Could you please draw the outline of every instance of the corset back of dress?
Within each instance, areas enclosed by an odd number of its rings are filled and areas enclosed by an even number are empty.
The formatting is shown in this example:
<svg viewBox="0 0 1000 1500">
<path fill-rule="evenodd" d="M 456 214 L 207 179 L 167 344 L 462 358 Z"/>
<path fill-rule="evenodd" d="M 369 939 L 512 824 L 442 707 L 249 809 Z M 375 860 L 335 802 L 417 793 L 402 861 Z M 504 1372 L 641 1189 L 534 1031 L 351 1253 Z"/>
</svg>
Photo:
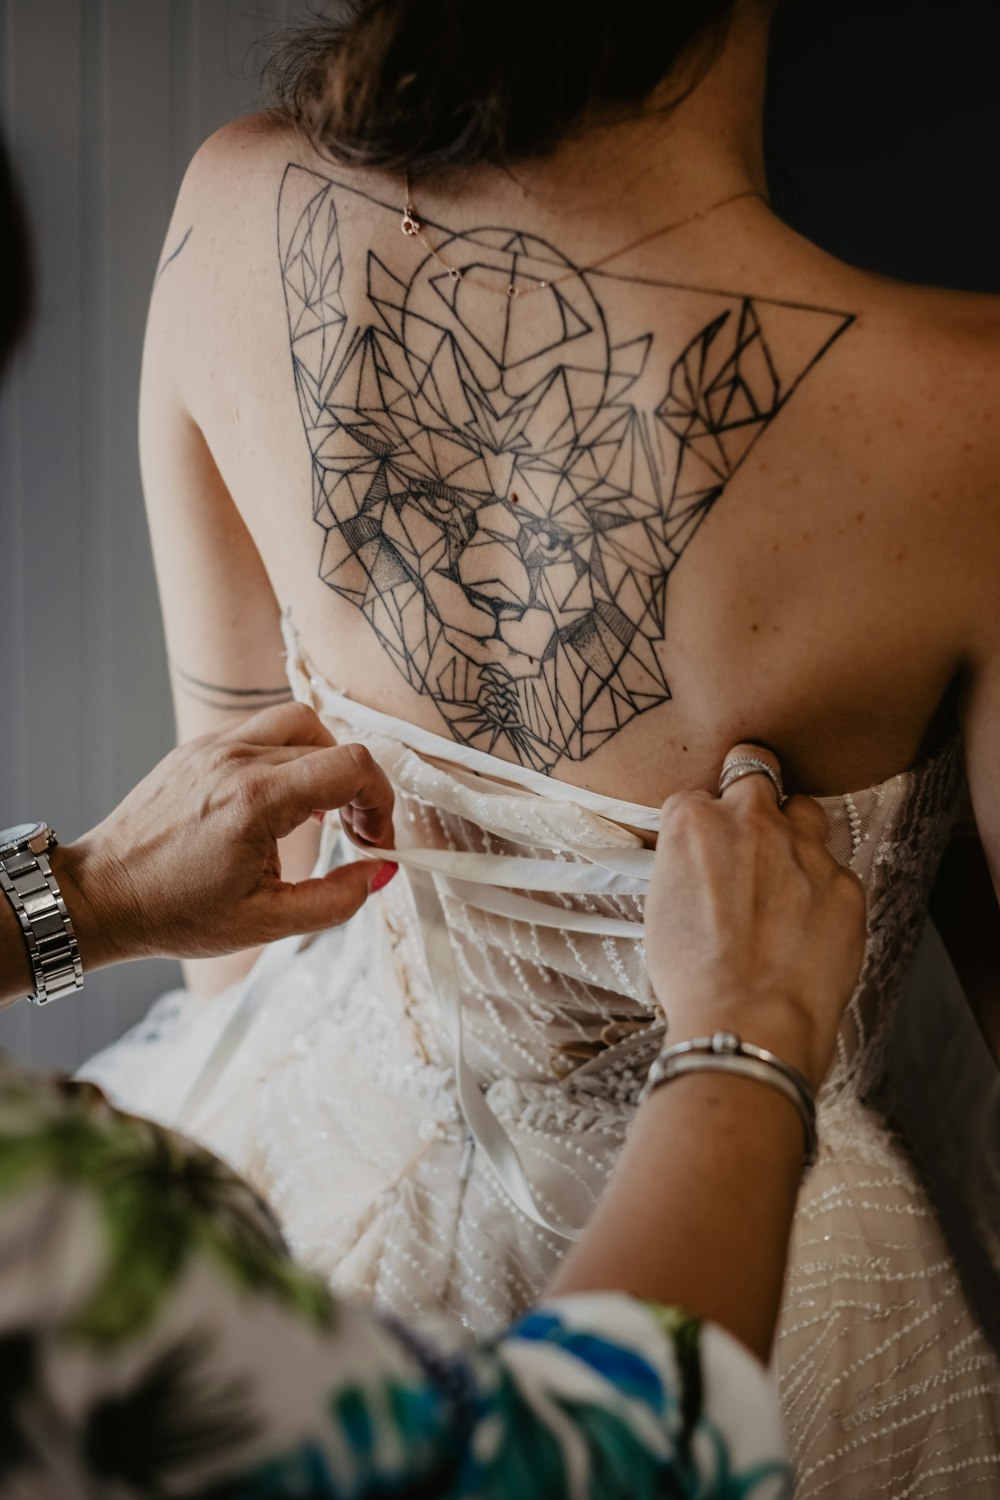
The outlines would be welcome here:
<svg viewBox="0 0 1000 1500">
<path fill-rule="evenodd" d="M 520 768 L 477 754 L 475 769 L 452 760 L 458 748 L 435 736 L 422 735 L 420 748 L 396 736 L 396 722 L 358 707 L 330 689 L 293 655 L 289 670 L 298 694 L 317 707 L 336 736 L 363 741 L 387 771 L 397 793 L 397 827 L 402 847 L 488 857 L 496 876 L 475 884 L 446 874 L 437 879 L 460 980 L 469 1062 L 488 1084 L 512 1081 L 565 1096 L 632 1104 L 665 1029 L 646 975 L 642 942 L 643 878 L 627 893 L 559 889 L 558 871 L 623 852 L 652 861 L 640 838 L 621 824 L 655 828 L 656 810 L 613 803 L 620 820 L 604 815 L 598 799 L 551 779 L 548 797 L 514 782 Z M 928 895 L 953 819 L 961 782 L 961 750 L 954 742 L 917 768 L 861 792 L 821 800 L 830 822 L 829 847 L 863 882 L 868 899 L 869 933 L 861 980 L 843 1022 L 836 1060 L 824 1088 L 821 1107 L 847 1091 L 867 1097 L 877 1086 L 885 1061 L 892 1012 L 925 921 Z M 410 1044 L 446 1067 L 438 1009 L 405 881 L 391 888 L 384 910 L 398 992 L 406 994 Z M 522 860 L 549 861 L 555 872 L 549 890 L 518 888 L 517 871 Z"/>
</svg>

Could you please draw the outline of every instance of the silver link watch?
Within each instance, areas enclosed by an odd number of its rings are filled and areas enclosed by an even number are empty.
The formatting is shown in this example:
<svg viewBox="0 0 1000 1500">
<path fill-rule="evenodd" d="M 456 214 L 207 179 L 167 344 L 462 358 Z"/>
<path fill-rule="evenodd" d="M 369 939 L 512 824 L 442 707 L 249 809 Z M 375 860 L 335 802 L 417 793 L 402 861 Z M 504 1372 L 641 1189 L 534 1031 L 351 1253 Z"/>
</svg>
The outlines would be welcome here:
<svg viewBox="0 0 1000 1500">
<path fill-rule="evenodd" d="M 40 1005 L 83 986 L 83 970 L 72 922 L 49 862 L 48 853 L 58 843 L 55 834 L 45 823 L 32 823 L 0 830 L 0 885 L 13 906 L 22 928 L 35 978 L 35 992 L 27 998 Z"/>
</svg>

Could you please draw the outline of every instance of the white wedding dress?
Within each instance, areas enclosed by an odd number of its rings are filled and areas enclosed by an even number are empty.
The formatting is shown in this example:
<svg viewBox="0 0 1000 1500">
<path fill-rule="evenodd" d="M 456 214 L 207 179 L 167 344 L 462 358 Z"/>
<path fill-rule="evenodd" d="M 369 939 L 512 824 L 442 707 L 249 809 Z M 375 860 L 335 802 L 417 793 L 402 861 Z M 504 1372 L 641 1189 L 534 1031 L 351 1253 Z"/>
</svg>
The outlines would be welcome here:
<svg viewBox="0 0 1000 1500">
<path fill-rule="evenodd" d="M 652 854 L 628 827 L 655 830 L 657 811 L 595 795 L 358 706 L 313 673 L 288 624 L 289 675 L 297 697 L 314 705 L 337 737 L 366 743 L 396 786 L 398 841 L 405 870 L 356 919 L 296 953 L 297 943 L 270 950 L 247 985 L 208 1004 L 177 993 L 159 1002 L 145 1022 L 83 1070 L 126 1106 L 184 1125 L 241 1169 L 276 1208 L 295 1251 L 339 1286 L 355 1290 L 404 1317 L 442 1306 L 478 1330 L 499 1326 L 534 1299 L 594 1203 L 613 1164 L 663 1029 L 644 968 L 641 919 Z M 834 853 L 860 875 L 868 893 L 870 934 L 865 965 L 819 1105 L 820 1157 L 801 1192 L 776 1362 L 801 1497 L 987 1496 L 1000 1493 L 1000 1367 L 984 1328 L 1000 1324 L 990 1217 L 976 1195 L 998 1156 L 995 1072 L 924 922 L 927 898 L 961 784 L 961 752 L 953 744 L 915 769 L 862 792 L 825 799 Z M 944 1218 L 932 1208 L 924 1180 L 937 1182 Z M 903 1122 L 921 1169 L 892 1122 Z"/>
</svg>

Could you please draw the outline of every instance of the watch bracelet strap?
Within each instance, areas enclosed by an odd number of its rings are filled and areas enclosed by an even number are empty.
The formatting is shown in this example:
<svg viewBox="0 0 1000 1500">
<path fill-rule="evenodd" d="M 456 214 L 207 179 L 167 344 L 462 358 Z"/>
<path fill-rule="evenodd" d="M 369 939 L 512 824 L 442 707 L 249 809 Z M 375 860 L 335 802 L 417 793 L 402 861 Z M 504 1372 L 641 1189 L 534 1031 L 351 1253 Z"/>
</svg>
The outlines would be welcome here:
<svg viewBox="0 0 1000 1500">
<path fill-rule="evenodd" d="M 73 925 L 46 853 L 33 854 L 30 850 L 22 850 L 0 861 L 0 887 L 9 899 L 21 926 L 35 980 L 35 992 L 27 997 L 34 1003 L 43 1004 L 65 993 L 82 988 L 83 970 Z"/>
<path fill-rule="evenodd" d="M 815 1096 L 807 1081 L 796 1070 L 772 1053 L 741 1042 L 724 1050 L 716 1048 L 711 1037 L 664 1050 L 654 1061 L 640 1096 L 640 1104 L 657 1088 L 686 1074 L 704 1072 L 727 1072 L 764 1084 L 782 1094 L 797 1110 L 803 1127 L 805 1152 L 803 1170 L 808 1171 L 815 1161 L 818 1148 Z"/>
</svg>

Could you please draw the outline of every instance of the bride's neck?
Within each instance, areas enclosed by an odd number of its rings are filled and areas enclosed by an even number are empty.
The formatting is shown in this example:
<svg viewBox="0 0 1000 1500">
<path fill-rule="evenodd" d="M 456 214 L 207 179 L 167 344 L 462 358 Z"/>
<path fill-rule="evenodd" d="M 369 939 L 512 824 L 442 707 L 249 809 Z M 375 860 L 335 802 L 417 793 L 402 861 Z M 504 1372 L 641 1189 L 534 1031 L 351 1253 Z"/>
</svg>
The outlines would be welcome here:
<svg viewBox="0 0 1000 1500">
<path fill-rule="evenodd" d="M 663 219 L 665 208 L 681 217 L 713 201 L 750 188 L 764 194 L 763 113 L 769 31 L 774 7 L 773 0 L 744 0 L 736 8 L 724 40 L 706 68 L 703 55 L 663 82 L 640 115 L 612 124 L 595 124 L 581 130 L 544 158 L 516 165 L 507 176 L 534 206 L 583 219 L 625 221 L 636 231 Z"/>
</svg>

